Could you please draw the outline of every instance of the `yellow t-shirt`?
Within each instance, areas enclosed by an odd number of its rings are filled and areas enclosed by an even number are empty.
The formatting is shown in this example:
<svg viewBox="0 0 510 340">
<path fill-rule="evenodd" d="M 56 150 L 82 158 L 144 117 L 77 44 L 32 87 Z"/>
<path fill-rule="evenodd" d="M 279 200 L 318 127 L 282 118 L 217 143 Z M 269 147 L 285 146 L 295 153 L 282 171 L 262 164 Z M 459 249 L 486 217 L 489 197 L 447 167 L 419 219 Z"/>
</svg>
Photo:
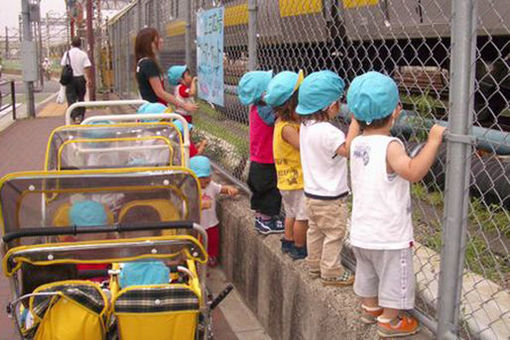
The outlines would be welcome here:
<svg viewBox="0 0 510 340">
<path fill-rule="evenodd" d="M 300 157 L 300 152 L 282 138 L 282 131 L 284 127 L 288 125 L 294 127 L 299 133 L 299 124 L 297 123 L 284 121 L 278 121 L 275 125 L 273 141 L 273 150 L 275 165 L 277 173 L 277 187 L 281 190 L 299 190 L 304 188 L 303 179 L 303 175 Z"/>
</svg>

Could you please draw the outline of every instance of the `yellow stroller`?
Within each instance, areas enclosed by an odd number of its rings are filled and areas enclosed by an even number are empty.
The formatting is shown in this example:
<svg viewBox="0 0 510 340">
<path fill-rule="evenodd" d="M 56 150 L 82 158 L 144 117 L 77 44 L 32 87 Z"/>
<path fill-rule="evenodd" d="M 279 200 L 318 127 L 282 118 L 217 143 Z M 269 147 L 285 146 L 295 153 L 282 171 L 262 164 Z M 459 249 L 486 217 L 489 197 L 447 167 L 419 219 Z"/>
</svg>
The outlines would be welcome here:
<svg viewBox="0 0 510 340">
<path fill-rule="evenodd" d="M 9 279 L 13 298 L 7 310 L 13 317 L 22 339 L 208 339 L 210 321 L 209 312 L 226 294 L 208 304 L 205 285 L 207 254 L 207 235 L 197 223 L 200 217 L 200 195 L 198 181 L 191 171 L 178 167 L 111 169 L 16 173 L 5 176 L 0 182 L 0 220 L 3 230 L 2 244 L 4 273 Z M 158 261 L 160 267 L 168 268 L 168 281 L 155 284 L 147 283 L 123 287 L 121 278 L 127 265 L 140 261 Z M 84 200 L 102 206 L 101 213 L 88 216 L 105 216 L 100 224 L 77 223 L 73 216 L 74 207 Z M 105 269 L 86 270 L 79 266 L 105 264 Z M 86 280 L 103 276 L 101 283 Z M 114 204 L 110 201 L 113 194 L 119 202 Z M 180 235 L 166 232 L 175 230 L 182 231 Z M 161 216 L 162 203 L 167 214 Z"/>
</svg>

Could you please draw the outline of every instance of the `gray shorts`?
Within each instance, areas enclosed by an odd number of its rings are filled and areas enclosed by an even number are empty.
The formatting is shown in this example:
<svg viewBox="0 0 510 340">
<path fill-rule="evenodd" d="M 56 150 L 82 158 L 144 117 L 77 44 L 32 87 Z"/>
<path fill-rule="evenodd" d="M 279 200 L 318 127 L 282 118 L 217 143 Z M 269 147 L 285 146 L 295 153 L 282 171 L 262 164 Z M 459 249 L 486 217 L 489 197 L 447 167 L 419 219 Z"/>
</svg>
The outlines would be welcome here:
<svg viewBox="0 0 510 340">
<path fill-rule="evenodd" d="M 408 248 L 395 250 L 375 250 L 352 247 L 357 261 L 354 286 L 354 292 L 361 297 L 378 297 L 380 307 L 405 310 L 414 308 L 415 290 L 415 277 L 413 268 L 412 253 L 412 248 Z"/>
<path fill-rule="evenodd" d="M 279 190 L 282 197 L 282 201 L 284 206 L 286 217 L 293 218 L 300 221 L 304 220 L 308 220 L 306 212 L 305 200 L 304 191 L 302 190 Z"/>
</svg>

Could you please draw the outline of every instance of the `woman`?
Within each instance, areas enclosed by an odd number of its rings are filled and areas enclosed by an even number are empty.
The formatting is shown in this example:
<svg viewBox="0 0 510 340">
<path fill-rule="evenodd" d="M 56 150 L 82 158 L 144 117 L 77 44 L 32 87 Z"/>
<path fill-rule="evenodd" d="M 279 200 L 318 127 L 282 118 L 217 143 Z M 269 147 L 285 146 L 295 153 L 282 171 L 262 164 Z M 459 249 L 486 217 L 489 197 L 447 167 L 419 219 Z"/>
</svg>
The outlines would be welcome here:
<svg viewBox="0 0 510 340">
<path fill-rule="evenodd" d="M 165 91 L 163 84 L 163 80 L 160 68 L 156 59 L 156 53 L 160 50 L 163 40 L 155 29 L 149 27 L 141 30 L 138 34 L 135 41 L 135 55 L 137 63 L 136 72 L 136 76 L 140 93 L 143 99 L 152 103 L 159 102 L 165 105 L 170 103 L 177 107 L 189 112 L 193 112 L 197 110 L 198 106 L 192 103 L 187 103 L 179 101 L 175 96 Z"/>
</svg>

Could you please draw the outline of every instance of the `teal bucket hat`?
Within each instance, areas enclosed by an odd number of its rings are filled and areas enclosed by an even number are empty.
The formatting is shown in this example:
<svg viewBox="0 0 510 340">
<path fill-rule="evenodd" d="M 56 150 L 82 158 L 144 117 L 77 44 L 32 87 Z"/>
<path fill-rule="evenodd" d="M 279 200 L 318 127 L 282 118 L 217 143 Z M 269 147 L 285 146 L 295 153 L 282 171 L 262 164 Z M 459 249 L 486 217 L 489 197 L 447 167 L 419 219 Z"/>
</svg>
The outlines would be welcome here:
<svg viewBox="0 0 510 340">
<path fill-rule="evenodd" d="M 343 80 L 335 73 L 327 70 L 312 73 L 304 79 L 299 89 L 298 104 L 296 111 L 299 115 L 309 115 L 324 109 L 342 97 L 345 84 Z"/>
<path fill-rule="evenodd" d="M 399 102 L 399 95 L 398 88 L 393 79 L 379 72 L 372 71 L 354 78 L 347 92 L 347 104 L 349 109 L 357 120 L 365 122 L 368 124 L 375 120 L 384 118 L 390 115 L 395 109 Z"/>
<path fill-rule="evenodd" d="M 69 220 L 72 225 L 79 227 L 96 226 L 105 225 L 107 222 L 107 215 L 104 206 L 100 203 L 96 201 L 90 200 L 83 200 L 73 203 L 69 212 Z"/>
<path fill-rule="evenodd" d="M 169 268 L 161 261 L 137 261 L 124 263 L 119 276 L 119 282 L 122 289 L 132 286 L 165 284 L 169 283 Z"/>
<path fill-rule="evenodd" d="M 190 169 L 195 172 L 195 173 L 198 178 L 207 177 L 211 176 L 211 166 L 210 161 L 207 157 L 203 156 L 196 156 L 191 158 L 190 157 L 189 165 Z"/>
<path fill-rule="evenodd" d="M 176 65 L 170 67 L 167 72 L 168 80 L 170 84 L 175 86 L 178 85 L 184 73 L 188 68 L 187 65 Z"/>
<path fill-rule="evenodd" d="M 137 113 L 142 114 L 153 114 L 164 113 L 167 108 L 166 106 L 160 103 L 145 103 L 138 108 Z M 147 119 L 143 120 L 140 121 L 144 122 L 157 122 L 160 120 L 156 119 Z"/>
<path fill-rule="evenodd" d="M 184 133 L 184 128 L 182 122 L 178 120 L 175 120 L 172 122 L 180 132 L 182 136 Z M 193 128 L 194 126 L 192 125 L 194 124 L 188 123 L 188 128 L 190 132 Z"/>
<path fill-rule="evenodd" d="M 267 87 L 273 75 L 273 71 L 253 71 L 245 74 L 240 80 L 237 89 L 238 96 L 240 101 L 242 105 L 251 105 L 263 98 L 261 97 L 267 89 Z"/>
<path fill-rule="evenodd" d="M 109 128 L 101 128 L 97 127 L 99 128 L 91 129 L 92 130 L 85 129 L 82 134 L 83 138 L 100 139 L 114 137 L 115 133 Z M 101 120 L 97 121 L 94 121 L 89 123 L 89 125 L 109 125 L 113 124 L 113 122 L 109 120 Z"/>
<path fill-rule="evenodd" d="M 279 73 L 269 82 L 264 100 L 267 104 L 273 107 L 277 107 L 282 105 L 289 100 L 296 90 L 297 91 L 302 82 L 304 78 L 303 70 L 298 73 L 288 71 L 284 71 Z"/>
</svg>

